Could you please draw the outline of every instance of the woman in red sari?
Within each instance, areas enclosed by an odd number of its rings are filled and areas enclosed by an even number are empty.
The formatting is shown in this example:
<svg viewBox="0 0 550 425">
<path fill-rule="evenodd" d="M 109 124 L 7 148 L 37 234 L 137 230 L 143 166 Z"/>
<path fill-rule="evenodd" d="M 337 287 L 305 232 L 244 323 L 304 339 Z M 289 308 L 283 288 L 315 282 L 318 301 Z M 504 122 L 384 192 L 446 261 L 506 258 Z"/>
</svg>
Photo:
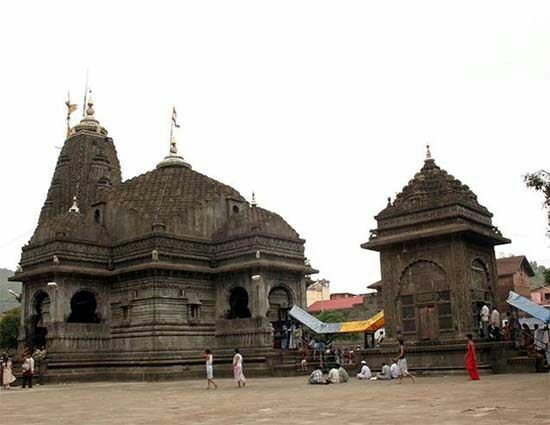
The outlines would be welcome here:
<svg viewBox="0 0 550 425">
<path fill-rule="evenodd" d="M 473 342 L 473 338 L 472 334 L 467 334 L 468 341 L 467 348 L 467 352 L 465 356 L 465 366 L 470 376 L 471 380 L 480 380 L 478 373 L 475 352 L 475 347 Z"/>
</svg>

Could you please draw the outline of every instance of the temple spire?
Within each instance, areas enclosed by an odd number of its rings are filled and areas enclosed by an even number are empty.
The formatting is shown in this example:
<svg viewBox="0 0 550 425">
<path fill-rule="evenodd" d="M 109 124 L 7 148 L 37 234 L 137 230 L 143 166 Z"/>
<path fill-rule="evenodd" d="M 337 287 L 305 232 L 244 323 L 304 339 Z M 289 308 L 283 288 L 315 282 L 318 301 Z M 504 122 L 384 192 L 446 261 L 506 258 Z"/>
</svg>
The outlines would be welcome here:
<svg viewBox="0 0 550 425">
<path fill-rule="evenodd" d="M 257 205 L 257 202 L 255 197 L 255 193 L 253 190 L 252 195 L 251 206 L 254 207 L 258 206 Z"/>
</svg>

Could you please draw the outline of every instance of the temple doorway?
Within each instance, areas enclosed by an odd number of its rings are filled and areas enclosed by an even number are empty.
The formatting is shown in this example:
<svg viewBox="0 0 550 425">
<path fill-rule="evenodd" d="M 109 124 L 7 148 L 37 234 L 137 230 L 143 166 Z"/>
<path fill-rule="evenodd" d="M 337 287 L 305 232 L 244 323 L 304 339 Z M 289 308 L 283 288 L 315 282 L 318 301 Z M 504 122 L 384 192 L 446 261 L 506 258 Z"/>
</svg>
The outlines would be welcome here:
<svg viewBox="0 0 550 425">
<path fill-rule="evenodd" d="M 437 314 L 434 304 L 429 306 L 423 306 L 419 308 L 419 317 L 420 339 L 423 340 L 437 340 L 439 336 L 439 332 L 437 324 Z"/>
<path fill-rule="evenodd" d="M 287 289 L 281 286 L 276 286 L 269 292 L 269 305 L 268 318 L 273 329 L 273 347 L 277 349 L 289 349 L 292 344 L 292 340 L 293 326 L 289 319 L 288 313 L 292 305 L 292 299 L 290 294 Z"/>
</svg>

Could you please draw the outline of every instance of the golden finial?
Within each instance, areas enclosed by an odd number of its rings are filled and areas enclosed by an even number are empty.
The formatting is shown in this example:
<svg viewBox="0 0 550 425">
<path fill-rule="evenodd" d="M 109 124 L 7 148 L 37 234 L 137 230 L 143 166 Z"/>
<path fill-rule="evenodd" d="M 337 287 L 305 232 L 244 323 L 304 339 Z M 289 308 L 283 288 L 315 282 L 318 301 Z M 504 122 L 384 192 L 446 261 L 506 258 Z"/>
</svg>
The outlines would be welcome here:
<svg viewBox="0 0 550 425">
<path fill-rule="evenodd" d="M 93 100 L 92 95 L 92 91 L 90 88 L 87 100 L 87 104 L 88 108 L 86 110 L 86 115 L 89 116 L 93 116 L 95 112 L 93 108 L 94 103 Z"/>
<path fill-rule="evenodd" d="M 255 196 L 255 192 L 252 192 L 252 195 L 251 206 L 255 207 L 257 206 L 257 202 Z"/>
</svg>

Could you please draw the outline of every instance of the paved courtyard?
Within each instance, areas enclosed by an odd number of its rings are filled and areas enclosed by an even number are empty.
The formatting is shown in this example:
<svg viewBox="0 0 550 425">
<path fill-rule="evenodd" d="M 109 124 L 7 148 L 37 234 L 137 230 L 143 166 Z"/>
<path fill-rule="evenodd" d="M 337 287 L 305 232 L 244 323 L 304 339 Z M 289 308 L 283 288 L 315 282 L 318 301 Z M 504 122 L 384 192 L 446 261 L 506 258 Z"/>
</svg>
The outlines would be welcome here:
<svg viewBox="0 0 550 425">
<path fill-rule="evenodd" d="M 305 378 L 277 378 L 251 379 L 245 389 L 234 388 L 231 380 L 219 380 L 219 390 L 206 391 L 204 381 L 187 381 L 152 383 L 97 383 L 42 386 L 27 390 L 16 388 L 10 391 L 0 391 L 0 416 L 2 424 L 77 424 L 81 425 L 102 424 L 272 424 L 403 424 L 477 424 L 550 424 L 550 375 L 545 374 L 483 376 L 480 382 L 469 382 L 466 377 L 419 377 L 415 385 L 408 381 L 400 385 L 395 382 L 360 382 L 355 380 L 347 384 L 323 386 L 305 385 Z"/>
</svg>

